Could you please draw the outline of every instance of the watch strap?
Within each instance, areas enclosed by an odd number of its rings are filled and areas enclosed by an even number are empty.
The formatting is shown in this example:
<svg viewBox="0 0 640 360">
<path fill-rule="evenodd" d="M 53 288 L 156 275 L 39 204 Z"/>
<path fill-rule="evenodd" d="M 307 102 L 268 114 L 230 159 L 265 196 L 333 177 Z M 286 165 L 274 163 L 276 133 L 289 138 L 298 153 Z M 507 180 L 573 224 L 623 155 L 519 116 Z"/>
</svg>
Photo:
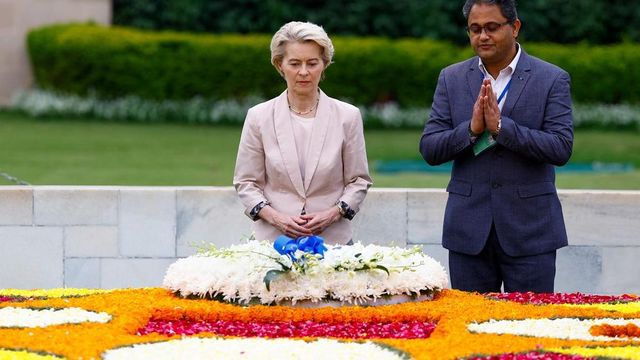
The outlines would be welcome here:
<svg viewBox="0 0 640 360">
<path fill-rule="evenodd" d="M 336 205 L 338 206 L 341 216 L 349 220 L 353 219 L 356 213 L 346 202 L 342 201 L 338 201 Z"/>
<path fill-rule="evenodd" d="M 249 217 L 254 221 L 260 220 L 259 219 L 259 213 L 265 206 L 270 205 L 270 201 L 262 201 L 252 208 L 252 209 L 249 213 Z"/>
</svg>

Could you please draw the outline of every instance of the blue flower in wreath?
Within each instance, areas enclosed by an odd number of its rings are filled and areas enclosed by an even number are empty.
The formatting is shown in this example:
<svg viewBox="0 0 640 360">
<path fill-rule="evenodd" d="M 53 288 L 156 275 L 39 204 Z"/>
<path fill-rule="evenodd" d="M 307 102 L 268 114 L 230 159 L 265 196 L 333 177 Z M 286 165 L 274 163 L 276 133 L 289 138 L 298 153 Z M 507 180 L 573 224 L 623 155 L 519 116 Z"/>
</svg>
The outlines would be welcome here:
<svg viewBox="0 0 640 360">
<path fill-rule="evenodd" d="M 274 249 L 280 254 L 289 256 L 293 261 L 297 260 L 295 254 L 298 250 L 306 253 L 315 254 L 319 254 L 322 258 L 327 249 L 325 245 L 322 237 L 313 235 L 300 237 L 296 239 L 291 238 L 285 235 L 280 235 L 274 242 Z"/>
</svg>

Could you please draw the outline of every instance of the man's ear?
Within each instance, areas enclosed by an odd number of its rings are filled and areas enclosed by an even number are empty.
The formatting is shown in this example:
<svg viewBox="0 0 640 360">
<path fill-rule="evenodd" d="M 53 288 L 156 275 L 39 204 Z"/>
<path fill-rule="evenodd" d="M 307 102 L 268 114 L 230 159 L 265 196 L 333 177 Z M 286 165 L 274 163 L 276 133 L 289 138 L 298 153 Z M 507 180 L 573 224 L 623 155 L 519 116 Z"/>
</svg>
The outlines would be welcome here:
<svg viewBox="0 0 640 360">
<path fill-rule="evenodd" d="M 522 23 L 521 22 L 519 19 L 516 19 L 513 24 L 513 37 L 516 38 L 518 37 L 520 28 L 521 28 Z"/>
</svg>

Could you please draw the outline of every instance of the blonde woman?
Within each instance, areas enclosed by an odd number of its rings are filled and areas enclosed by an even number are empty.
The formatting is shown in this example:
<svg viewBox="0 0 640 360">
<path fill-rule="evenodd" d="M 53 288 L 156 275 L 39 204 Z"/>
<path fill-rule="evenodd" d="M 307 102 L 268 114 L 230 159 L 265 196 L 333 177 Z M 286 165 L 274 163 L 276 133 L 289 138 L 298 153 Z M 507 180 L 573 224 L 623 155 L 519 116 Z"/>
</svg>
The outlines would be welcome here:
<svg viewBox="0 0 640 360">
<path fill-rule="evenodd" d="M 245 120 L 238 151 L 234 176 L 234 185 L 247 215 L 254 220 L 253 226 L 257 239 L 274 241 L 280 234 L 295 238 L 302 236 L 321 235 L 329 245 L 350 243 L 352 236 L 351 220 L 358 211 L 372 183 L 368 168 L 361 115 L 357 107 L 327 96 L 318 86 L 326 68 L 331 64 L 334 52 L 331 40 L 320 26 L 306 22 L 290 22 L 281 27 L 271 39 L 271 63 L 286 82 L 286 89 L 277 97 L 249 109 Z"/>
</svg>

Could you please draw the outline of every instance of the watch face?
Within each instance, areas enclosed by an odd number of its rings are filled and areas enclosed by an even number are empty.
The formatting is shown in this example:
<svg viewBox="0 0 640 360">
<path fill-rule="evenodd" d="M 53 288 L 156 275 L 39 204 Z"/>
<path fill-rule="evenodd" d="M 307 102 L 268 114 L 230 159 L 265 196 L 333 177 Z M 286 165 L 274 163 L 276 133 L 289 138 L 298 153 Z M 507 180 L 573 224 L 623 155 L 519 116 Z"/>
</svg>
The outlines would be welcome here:
<svg viewBox="0 0 640 360">
<path fill-rule="evenodd" d="M 269 202 L 264 202 L 264 201 L 259 203 L 250 211 L 249 215 L 252 219 L 256 219 L 260 211 L 266 206 L 270 204 Z"/>
</svg>

